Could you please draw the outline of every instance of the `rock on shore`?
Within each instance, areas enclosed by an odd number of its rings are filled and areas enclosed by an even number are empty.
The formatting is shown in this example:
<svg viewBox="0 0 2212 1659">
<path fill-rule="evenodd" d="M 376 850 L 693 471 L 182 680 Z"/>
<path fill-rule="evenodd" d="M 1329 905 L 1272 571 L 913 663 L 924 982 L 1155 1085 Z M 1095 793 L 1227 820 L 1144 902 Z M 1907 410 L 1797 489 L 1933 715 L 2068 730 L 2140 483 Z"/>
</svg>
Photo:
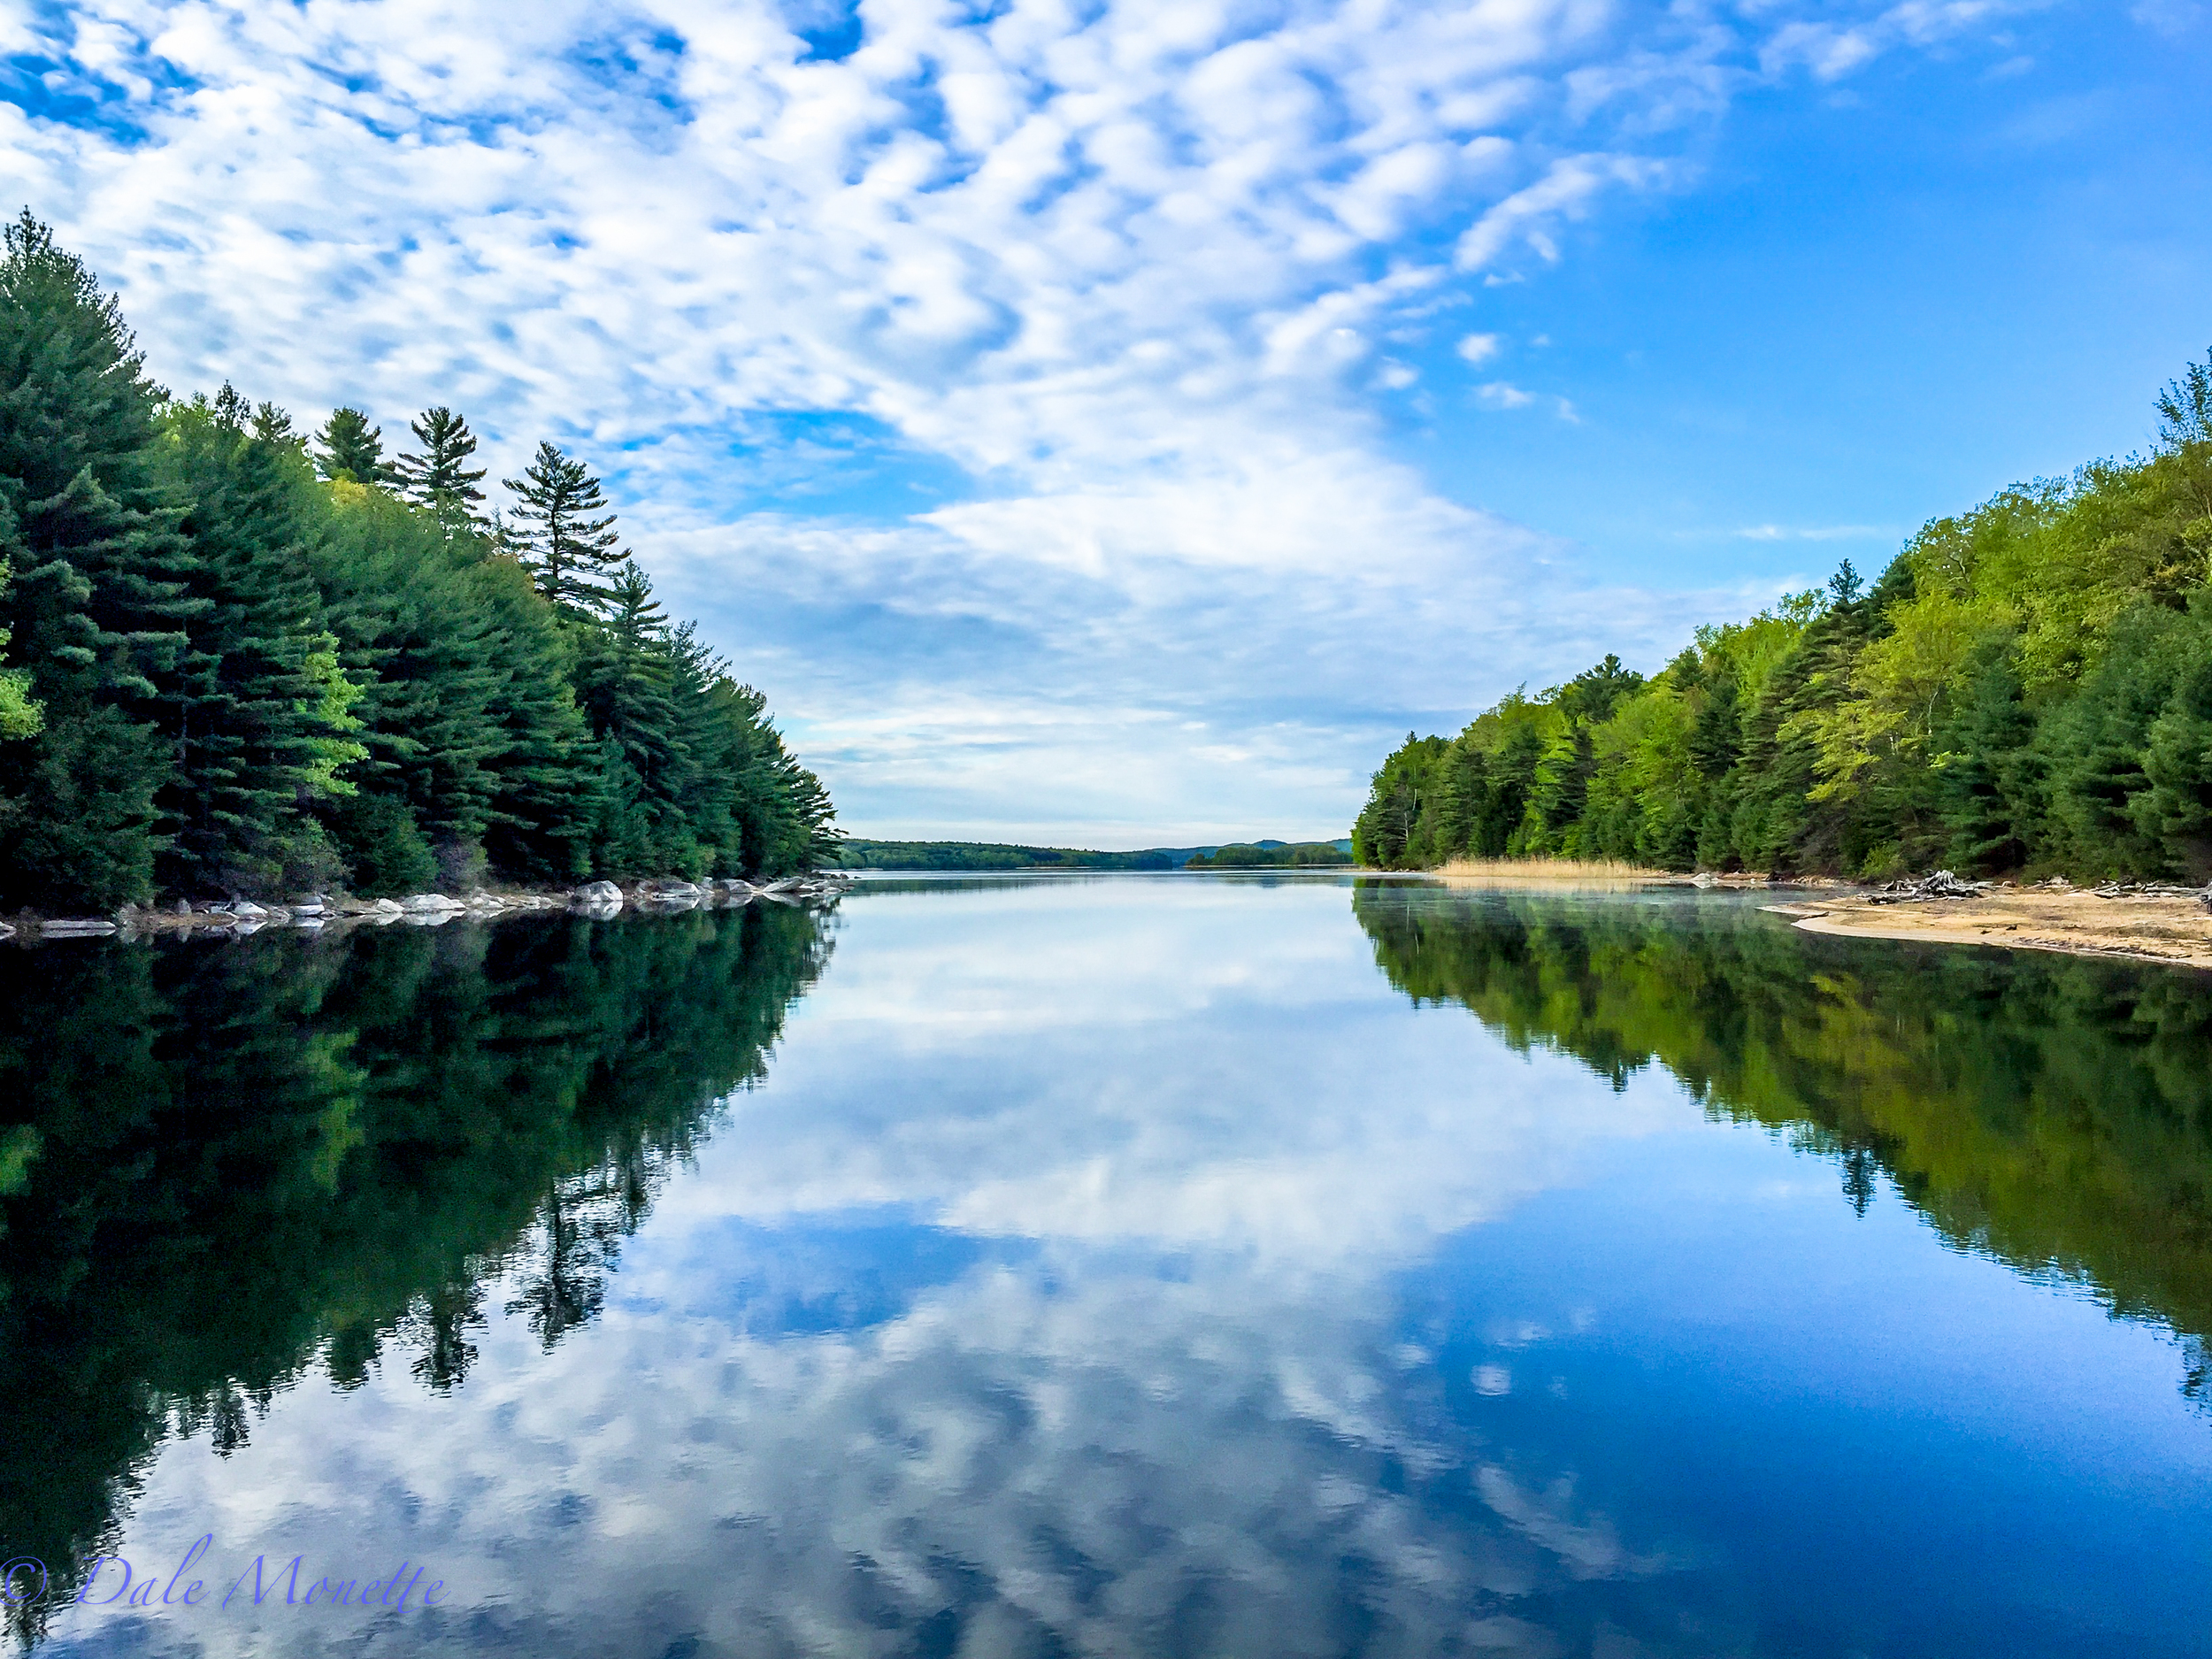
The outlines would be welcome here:
<svg viewBox="0 0 2212 1659">
<path fill-rule="evenodd" d="M 160 933 L 240 937 L 278 926 L 317 933 L 332 926 L 408 925 L 438 926 L 459 920 L 489 920 L 517 914 L 567 912 L 601 918 L 615 916 L 630 904 L 647 913 L 667 914 L 703 908 L 734 908 L 761 898 L 795 904 L 822 901 L 841 893 L 853 879 L 840 874 L 784 878 L 762 887 L 734 878 L 713 878 L 699 883 L 674 878 L 638 881 L 626 889 L 612 880 L 597 879 L 562 892 L 472 890 L 462 900 L 438 892 L 373 900 L 310 895 L 280 906 L 243 899 L 214 902 L 178 900 L 158 910 L 127 907 L 111 918 L 19 918 L 19 926 L 0 922 L 0 941 L 147 936 Z"/>
</svg>

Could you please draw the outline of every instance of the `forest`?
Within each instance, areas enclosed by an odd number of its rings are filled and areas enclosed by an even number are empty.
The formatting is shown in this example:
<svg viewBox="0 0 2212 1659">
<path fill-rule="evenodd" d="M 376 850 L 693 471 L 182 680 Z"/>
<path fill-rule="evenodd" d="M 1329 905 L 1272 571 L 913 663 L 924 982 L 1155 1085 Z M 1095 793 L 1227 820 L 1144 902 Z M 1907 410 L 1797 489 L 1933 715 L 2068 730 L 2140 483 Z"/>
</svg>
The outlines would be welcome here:
<svg viewBox="0 0 2212 1659">
<path fill-rule="evenodd" d="M 1649 679 L 1626 669 L 1616 656 L 1535 696 L 1519 690 L 1481 713 L 1455 738 L 1409 736 L 1377 772 L 1354 834 L 1362 864 L 1420 869 L 1462 858 L 1604 858 L 1662 869 L 1826 873 L 1878 879 L 1941 865 L 1981 874 L 2212 879 L 2212 357 L 2170 382 L 2155 399 L 2160 436 L 2152 452 L 2008 488 L 1970 511 L 1927 523 L 1870 587 L 1847 561 L 1824 589 L 1792 595 L 1748 620 L 1699 629 L 1693 642 Z"/>
<path fill-rule="evenodd" d="M 0 255 L 0 908 L 106 910 L 162 898 L 349 891 L 368 897 L 498 879 L 561 886 L 590 876 L 781 873 L 824 863 L 838 845 L 827 791 L 787 749 L 755 691 L 686 624 L 672 624 L 622 541 L 599 479 L 549 442 L 490 508 L 467 420 L 441 405 L 410 423 L 413 448 L 392 454 L 365 412 L 341 407 L 309 435 L 282 410 L 233 388 L 180 399 L 151 381 L 117 299 L 27 211 L 6 228 Z"/>
</svg>

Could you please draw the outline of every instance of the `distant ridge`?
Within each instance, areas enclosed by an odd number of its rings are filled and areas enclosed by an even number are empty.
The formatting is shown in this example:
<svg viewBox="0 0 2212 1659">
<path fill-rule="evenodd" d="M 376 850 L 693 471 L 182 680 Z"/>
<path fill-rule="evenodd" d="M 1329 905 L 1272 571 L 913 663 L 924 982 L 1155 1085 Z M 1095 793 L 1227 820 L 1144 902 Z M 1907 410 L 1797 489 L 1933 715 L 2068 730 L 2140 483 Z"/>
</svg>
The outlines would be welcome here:
<svg viewBox="0 0 2212 1659">
<path fill-rule="evenodd" d="M 1308 867 L 1351 863 L 1351 842 L 1348 837 L 1332 841 L 1293 843 L 1272 838 L 1251 841 L 1117 851 L 962 841 L 907 841 L 847 837 L 834 861 L 837 868 L 936 872 L 973 872 L 1033 870 L 1165 871 L 1182 869 L 1197 860 L 1209 868 Z"/>
</svg>

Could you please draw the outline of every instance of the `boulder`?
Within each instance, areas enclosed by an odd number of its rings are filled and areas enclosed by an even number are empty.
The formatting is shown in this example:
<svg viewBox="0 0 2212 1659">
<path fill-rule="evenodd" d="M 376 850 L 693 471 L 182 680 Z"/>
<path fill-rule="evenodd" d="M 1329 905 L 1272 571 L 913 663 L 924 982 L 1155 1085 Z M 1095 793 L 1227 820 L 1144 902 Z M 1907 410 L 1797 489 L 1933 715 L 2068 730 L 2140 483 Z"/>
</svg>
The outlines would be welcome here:
<svg viewBox="0 0 2212 1659">
<path fill-rule="evenodd" d="M 320 895 L 308 895 L 295 902 L 289 908 L 294 917 L 320 916 L 331 913 L 332 907 L 326 896 Z"/>
<path fill-rule="evenodd" d="M 265 908 L 249 899 L 235 899 L 230 903 L 229 910 L 230 913 L 242 919 L 264 919 L 270 914 Z"/>
<path fill-rule="evenodd" d="M 111 935 L 118 931 L 115 924 L 104 918 L 73 918 L 42 922 L 39 928 L 41 938 L 98 937 Z"/>
<path fill-rule="evenodd" d="M 611 880 L 602 879 L 586 883 L 574 889 L 570 895 L 572 902 L 586 908 L 615 910 L 620 908 L 624 902 L 623 891 Z"/>
<path fill-rule="evenodd" d="M 401 902 L 387 898 L 375 901 L 370 913 L 380 916 L 397 917 L 404 913 L 404 907 Z"/>
<path fill-rule="evenodd" d="M 15 937 L 16 931 L 13 926 L 4 923 L 0 923 L 0 941 Z"/>
<path fill-rule="evenodd" d="M 460 902 L 441 894 L 426 893 L 411 895 L 400 902 L 400 907 L 406 914 L 414 915 L 457 912 L 464 908 Z"/>
</svg>

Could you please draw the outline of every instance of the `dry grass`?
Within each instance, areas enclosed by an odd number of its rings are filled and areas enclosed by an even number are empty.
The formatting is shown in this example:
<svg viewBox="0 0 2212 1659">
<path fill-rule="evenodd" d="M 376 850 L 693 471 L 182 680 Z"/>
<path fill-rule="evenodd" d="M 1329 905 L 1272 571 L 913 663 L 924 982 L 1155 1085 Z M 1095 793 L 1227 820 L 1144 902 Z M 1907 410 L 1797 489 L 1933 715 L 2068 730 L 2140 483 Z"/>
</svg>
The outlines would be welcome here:
<svg viewBox="0 0 2212 1659">
<path fill-rule="evenodd" d="M 1457 859 L 1447 863 L 1432 872 L 1448 879 L 1517 883 L 1630 883 L 1680 879 L 1669 872 L 1618 861 L 1555 859 Z"/>
</svg>

